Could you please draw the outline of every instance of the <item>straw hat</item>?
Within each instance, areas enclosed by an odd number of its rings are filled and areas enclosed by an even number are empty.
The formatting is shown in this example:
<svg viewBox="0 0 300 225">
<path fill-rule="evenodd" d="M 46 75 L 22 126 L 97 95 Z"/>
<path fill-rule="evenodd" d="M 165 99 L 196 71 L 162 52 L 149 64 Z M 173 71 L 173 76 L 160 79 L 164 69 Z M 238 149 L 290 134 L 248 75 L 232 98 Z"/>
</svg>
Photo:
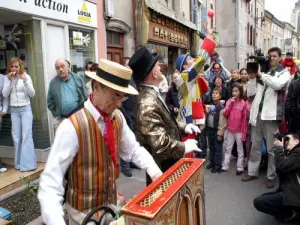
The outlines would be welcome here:
<svg viewBox="0 0 300 225">
<path fill-rule="evenodd" d="M 132 75 L 132 71 L 129 69 L 117 63 L 104 59 L 100 59 L 99 64 L 99 66 L 96 72 L 85 72 L 87 76 L 115 90 L 117 90 L 121 92 L 133 95 L 138 95 L 138 91 L 133 87 L 129 84 Z"/>
</svg>

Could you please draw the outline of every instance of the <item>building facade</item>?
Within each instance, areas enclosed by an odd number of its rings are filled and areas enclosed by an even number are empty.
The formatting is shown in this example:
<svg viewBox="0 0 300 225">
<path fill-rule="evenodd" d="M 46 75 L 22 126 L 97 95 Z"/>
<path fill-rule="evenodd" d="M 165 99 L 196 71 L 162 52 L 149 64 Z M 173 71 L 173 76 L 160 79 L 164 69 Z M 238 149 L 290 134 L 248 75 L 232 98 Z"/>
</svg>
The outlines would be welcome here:
<svg viewBox="0 0 300 225">
<path fill-rule="evenodd" d="M 267 44 L 268 48 L 267 46 L 266 52 L 267 54 L 267 50 L 272 47 L 278 47 L 284 50 L 285 45 L 284 41 L 285 29 L 285 23 L 279 20 L 271 13 L 267 10 L 265 10 L 266 25 L 265 30 L 266 37 L 268 37 L 269 34 L 270 36 L 270 38 Z M 286 31 L 286 35 L 290 35 L 290 33 L 287 29 Z"/>
<path fill-rule="evenodd" d="M 295 28 L 290 23 L 284 22 L 283 21 L 284 29 L 283 38 L 284 42 L 283 49 L 282 49 L 285 54 L 288 52 L 294 52 L 295 50 L 295 43 L 293 39 L 295 39 L 295 36 L 293 35 Z"/>
<path fill-rule="evenodd" d="M 123 57 L 129 57 L 133 54 L 135 50 L 134 33 L 134 26 L 133 5 L 132 7 L 133 1 L 131 0 L 117 0 L 111 1 L 105 0 L 104 3 L 105 8 L 104 9 L 105 26 L 106 46 L 106 55 L 107 59 L 120 63 Z"/>
<path fill-rule="evenodd" d="M 292 51 L 295 58 L 298 59 L 300 58 L 298 45 L 299 41 L 299 34 L 297 32 L 293 31 L 292 34 L 292 47 L 291 51 Z"/>
<path fill-rule="evenodd" d="M 217 1 L 217 30 L 219 34 L 220 40 L 219 54 L 224 58 L 224 62 L 225 66 L 229 69 L 234 68 L 241 68 L 245 66 L 248 60 L 249 55 L 254 54 L 255 26 L 255 1 L 247 0 L 238 0 L 234 1 Z"/>
<path fill-rule="evenodd" d="M 264 36 L 263 43 L 263 53 L 266 55 L 268 53 L 268 49 L 270 49 L 273 44 L 272 41 L 272 20 L 273 16 L 270 12 L 266 10 L 265 13 L 265 24 L 263 32 L 263 38 Z"/>
<path fill-rule="evenodd" d="M 7 62 L 11 57 L 18 56 L 24 61 L 25 69 L 32 79 L 36 94 L 32 99 L 33 121 L 33 133 L 35 148 L 42 150 L 37 152 L 38 161 L 43 159 L 43 150 L 49 148 L 54 138 L 54 132 L 55 122 L 52 117 L 51 113 L 47 109 L 47 104 L 46 100 L 48 88 L 50 81 L 56 75 L 55 66 L 55 60 L 58 58 L 64 58 L 70 61 L 71 65 L 71 70 L 76 73 L 83 73 L 86 61 L 98 61 L 98 30 L 97 1 L 67 0 L 46 1 L 22 0 L 12 0 L 8 1 L 1 1 L 0 10 L 0 72 L 5 74 Z M 3 119 L 2 129 L 0 135 L 0 146 L 6 146 L 0 149 L 0 156 L 13 157 L 13 151 L 8 146 L 13 146 L 11 135 L 10 115 L 8 114 Z"/>
<path fill-rule="evenodd" d="M 152 53 L 157 52 L 160 56 L 160 60 L 163 73 L 166 75 L 172 74 L 175 67 L 177 57 L 181 54 L 190 51 L 194 55 L 198 54 L 198 49 L 205 34 L 202 23 L 207 21 L 211 26 L 216 24 L 215 19 L 207 19 L 207 10 L 211 8 L 215 9 L 215 1 L 183 0 L 170 1 L 162 0 L 139 0 L 137 1 L 132 1 L 136 4 L 133 4 L 135 18 L 134 21 L 135 39 L 136 49 L 142 46 L 146 46 Z"/>
<path fill-rule="evenodd" d="M 255 30 L 256 28 L 255 33 L 254 48 L 256 49 L 260 49 L 262 50 L 264 46 L 264 36 L 265 18 L 265 1 L 263 0 L 255 0 Z"/>
<path fill-rule="evenodd" d="M 300 0 L 298 0 L 295 4 L 295 6 L 292 12 L 291 18 L 291 22 L 292 26 L 296 27 L 295 28 L 295 31 L 298 33 L 300 33 Z"/>
</svg>

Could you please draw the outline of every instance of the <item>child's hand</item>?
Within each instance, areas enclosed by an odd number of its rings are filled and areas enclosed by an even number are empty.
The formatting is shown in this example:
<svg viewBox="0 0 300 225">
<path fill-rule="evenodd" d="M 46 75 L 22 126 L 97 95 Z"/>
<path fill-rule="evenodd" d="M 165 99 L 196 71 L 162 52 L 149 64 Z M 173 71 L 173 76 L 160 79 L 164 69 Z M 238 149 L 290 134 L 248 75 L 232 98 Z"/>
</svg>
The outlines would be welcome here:
<svg viewBox="0 0 300 225">
<path fill-rule="evenodd" d="M 231 102 L 235 102 L 236 98 L 235 100 L 235 97 L 232 97 L 231 100 Z"/>
<path fill-rule="evenodd" d="M 210 111 L 211 105 L 206 105 L 206 113 L 209 113 Z"/>
<path fill-rule="evenodd" d="M 217 141 L 219 141 L 219 142 L 223 140 L 223 137 L 219 135 L 217 137 Z"/>
</svg>

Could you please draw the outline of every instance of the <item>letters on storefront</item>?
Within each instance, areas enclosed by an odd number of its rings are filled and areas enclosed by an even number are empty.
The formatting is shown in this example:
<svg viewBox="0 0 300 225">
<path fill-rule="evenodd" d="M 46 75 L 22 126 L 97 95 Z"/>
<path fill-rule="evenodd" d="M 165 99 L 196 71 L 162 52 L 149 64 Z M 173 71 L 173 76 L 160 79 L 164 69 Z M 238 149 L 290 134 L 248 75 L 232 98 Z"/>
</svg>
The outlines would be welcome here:
<svg viewBox="0 0 300 225">
<path fill-rule="evenodd" d="M 1 1 L 1 8 L 16 11 L 21 13 L 25 13 L 31 15 L 58 20 L 65 21 L 77 24 L 83 24 L 97 28 L 97 21 L 96 17 L 97 13 L 97 7 L 96 3 L 91 2 L 83 0 L 82 1 L 76 0 L 77 1 L 71 0 L 9 0 L 5 1 Z"/>
<path fill-rule="evenodd" d="M 155 12 L 151 10 L 149 10 L 150 11 L 149 24 L 149 40 L 155 41 L 182 48 L 188 48 L 189 38 L 188 28 L 164 16 L 160 15 L 159 15 Z"/>
</svg>

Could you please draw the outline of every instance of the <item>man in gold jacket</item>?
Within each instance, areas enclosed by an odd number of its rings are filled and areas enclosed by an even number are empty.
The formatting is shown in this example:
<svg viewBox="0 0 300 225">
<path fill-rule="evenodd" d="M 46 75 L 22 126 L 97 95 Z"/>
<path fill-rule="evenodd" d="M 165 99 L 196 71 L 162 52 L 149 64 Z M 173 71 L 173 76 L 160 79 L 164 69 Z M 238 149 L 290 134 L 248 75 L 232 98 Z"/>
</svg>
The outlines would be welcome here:
<svg viewBox="0 0 300 225">
<path fill-rule="evenodd" d="M 181 133 L 199 133 L 200 131 L 198 127 L 192 124 L 180 125 L 173 119 L 168 108 L 165 103 L 159 91 L 159 85 L 163 78 L 158 61 L 158 55 L 156 54 L 152 55 L 145 47 L 141 47 L 130 59 L 129 65 L 133 71 L 133 78 L 139 87 L 139 94 L 137 98 L 136 112 L 135 127 L 137 139 L 150 153 L 159 167 L 163 172 L 167 170 L 186 154 L 195 151 L 202 152 L 197 146 L 197 141 L 190 139 L 184 142 L 181 141 Z M 147 184 L 151 184 L 151 179 L 147 175 Z"/>
</svg>

